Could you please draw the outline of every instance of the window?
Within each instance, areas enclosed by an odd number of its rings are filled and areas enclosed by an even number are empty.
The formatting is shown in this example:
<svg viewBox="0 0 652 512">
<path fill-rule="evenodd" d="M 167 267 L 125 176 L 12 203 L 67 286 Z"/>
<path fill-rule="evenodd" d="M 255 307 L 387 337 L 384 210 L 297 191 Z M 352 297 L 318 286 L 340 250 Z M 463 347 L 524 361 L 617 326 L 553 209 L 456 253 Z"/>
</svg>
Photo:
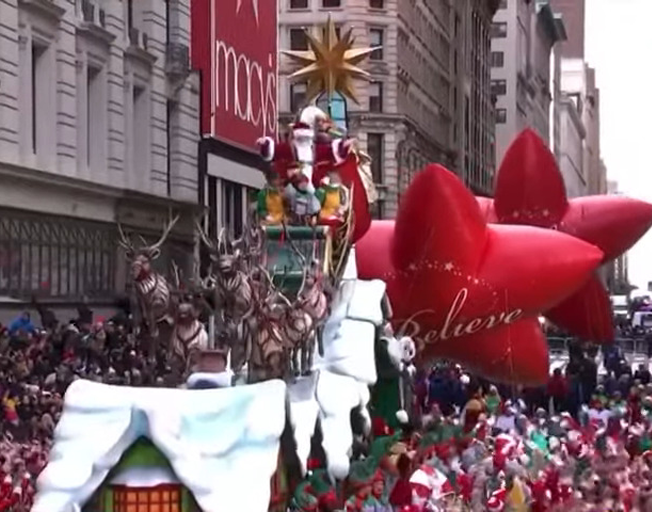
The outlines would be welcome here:
<svg viewBox="0 0 652 512">
<path fill-rule="evenodd" d="M 383 52 L 384 29 L 373 28 L 369 30 L 370 44 L 373 47 L 379 47 L 371 53 L 369 57 L 370 60 L 383 60 L 384 57 Z"/>
<path fill-rule="evenodd" d="M 102 166 L 102 142 L 104 139 L 104 134 L 102 128 L 104 121 L 104 102 L 101 78 L 101 69 L 92 67 L 88 67 L 87 72 L 87 101 L 86 110 L 87 118 L 86 135 L 87 163 L 88 168 L 92 169 L 96 169 Z"/>
<path fill-rule="evenodd" d="M 168 196 L 172 196 L 172 185 L 173 167 L 174 151 L 173 144 L 175 129 L 177 125 L 178 105 L 176 102 L 168 100 L 167 105 L 167 192 Z"/>
<path fill-rule="evenodd" d="M 369 0 L 369 7 L 372 9 L 383 9 L 385 8 L 385 4 L 384 0 Z"/>
<path fill-rule="evenodd" d="M 322 0 L 322 8 L 337 8 L 341 7 L 341 0 Z"/>
<path fill-rule="evenodd" d="M 506 80 L 491 80 L 491 94 L 497 96 L 505 95 L 507 92 L 507 87 Z"/>
<path fill-rule="evenodd" d="M 137 488 L 118 486 L 114 487 L 113 512 L 140 512 L 143 510 L 150 512 L 156 510 L 174 512 L 181 512 L 182 506 L 181 489 L 174 485 L 159 485 L 159 486 L 148 488 Z"/>
<path fill-rule="evenodd" d="M 502 108 L 498 109 L 496 109 L 496 124 L 505 124 L 507 119 L 507 113 L 506 109 Z"/>
<path fill-rule="evenodd" d="M 37 155 L 43 151 L 48 139 L 53 135 L 46 125 L 47 121 L 47 114 L 51 109 L 50 99 L 48 96 L 49 90 L 49 86 L 52 82 L 52 77 L 48 76 L 49 67 L 46 56 L 47 48 L 43 46 L 32 44 L 31 93 L 31 138 L 32 152 Z"/>
<path fill-rule="evenodd" d="M 292 9 L 307 9 L 308 7 L 308 0 L 290 0 L 289 4 L 289 8 Z"/>
<path fill-rule="evenodd" d="M 221 194 L 222 204 L 222 225 L 233 237 L 239 237 L 242 233 L 244 221 L 243 198 L 244 187 L 237 183 L 231 182 L 226 180 L 222 180 Z"/>
<path fill-rule="evenodd" d="M 507 22 L 494 22 L 491 26 L 491 38 L 507 38 Z"/>
<path fill-rule="evenodd" d="M 36 293 L 41 296 L 57 297 L 62 298 L 86 294 L 90 297 L 102 297 L 115 291 L 114 282 L 116 259 L 115 225 L 81 221 L 71 219 L 57 220 L 45 215 L 25 214 L 4 210 L 0 219 L 0 232 L 5 234 L 0 241 L 0 295 L 27 298 Z"/>
<path fill-rule="evenodd" d="M 383 84 L 380 82 L 374 82 L 368 85 L 369 97 L 369 112 L 379 113 L 383 111 Z"/>
<path fill-rule="evenodd" d="M 294 113 L 305 106 L 307 89 L 305 83 L 301 83 L 297 84 L 292 84 L 290 87 L 290 111 Z"/>
<path fill-rule="evenodd" d="M 380 133 L 368 133 L 367 138 L 367 152 L 371 160 L 371 172 L 374 183 L 383 183 L 383 176 L 382 171 L 384 164 L 384 134 Z"/>
<path fill-rule="evenodd" d="M 148 100 L 148 95 L 145 87 L 134 86 L 133 91 L 133 151 L 132 170 L 135 175 L 144 179 L 150 174 L 146 170 L 149 165 L 149 160 L 148 156 L 149 150 L 149 142 L 150 118 Z"/>
<path fill-rule="evenodd" d="M 335 33 L 338 39 L 340 38 L 341 32 L 341 27 L 339 26 L 335 26 Z M 322 38 L 325 39 L 327 30 L 327 27 L 323 27 L 322 30 Z"/>
<path fill-rule="evenodd" d="M 308 41 L 304 28 L 291 28 L 290 31 L 290 49 L 293 50 L 303 51 L 308 50 L 309 46 Z"/>
<path fill-rule="evenodd" d="M 491 52 L 491 66 L 493 67 L 500 68 L 504 67 L 504 52 L 500 51 L 495 51 Z"/>
</svg>

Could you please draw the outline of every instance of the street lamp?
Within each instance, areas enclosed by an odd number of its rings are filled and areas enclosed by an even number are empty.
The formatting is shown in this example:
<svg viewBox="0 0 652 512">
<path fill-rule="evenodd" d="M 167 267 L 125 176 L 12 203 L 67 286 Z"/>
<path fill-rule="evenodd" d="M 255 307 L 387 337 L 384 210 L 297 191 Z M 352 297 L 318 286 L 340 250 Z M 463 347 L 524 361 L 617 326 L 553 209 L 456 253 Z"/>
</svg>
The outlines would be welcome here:
<svg viewBox="0 0 652 512">
<path fill-rule="evenodd" d="M 330 94 L 327 91 L 319 95 L 316 100 L 316 105 L 322 110 L 327 113 L 337 128 L 345 134 L 348 130 L 348 107 L 346 99 L 343 95 L 336 91 L 335 91 Z"/>
</svg>

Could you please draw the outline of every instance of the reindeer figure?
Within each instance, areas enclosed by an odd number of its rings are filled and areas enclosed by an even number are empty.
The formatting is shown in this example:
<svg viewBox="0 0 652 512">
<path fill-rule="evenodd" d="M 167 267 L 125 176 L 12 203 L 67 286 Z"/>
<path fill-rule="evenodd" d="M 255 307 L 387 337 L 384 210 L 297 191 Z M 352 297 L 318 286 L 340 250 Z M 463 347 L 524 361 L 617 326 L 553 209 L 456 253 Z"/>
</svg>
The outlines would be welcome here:
<svg viewBox="0 0 652 512">
<path fill-rule="evenodd" d="M 323 344 L 322 337 L 323 327 L 327 319 L 330 312 L 330 304 L 328 296 L 333 294 L 332 290 L 322 274 L 320 268 L 320 262 L 315 258 L 313 246 L 313 257 L 309 266 L 305 257 L 302 253 L 296 246 L 290 237 L 286 237 L 291 248 L 298 258 L 304 270 L 304 278 L 301 286 L 297 294 L 298 305 L 311 317 L 314 333 L 318 346 L 319 354 L 323 357 Z M 312 353 L 310 356 L 310 366 L 312 363 Z"/>
<path fill-rule="evenodd" d="M 211 273 L 213 280 L 214 306 L 215 316 L 218 323 L 216 331 L 219 338 L 227 341 L 232 351 L 232 366 L 235 371 L 239 371 L 249 357 L 251 347 L 248 320 L 252 313 L 253 305 L 252 286 L 249 278 L 243 269 L 242 251 L 230 241 L 223 228 L 216 242 L 210 239 L 199 225 L 197 226 L 200 236 L 210 253 L 211 261 Z"/>
<path fill-rule="evenodd" d="M 283 377 L 287 368 L 287 354 L 291 348 L 288 344 L 288 339 L 285 333 L 284 326 L 289 302 L 274 285 L 270 275 L 265 268 L 258 267 L 256 284 L 254 296 L 254 306 L 250 324 L 252 336 L 251 354 L 249 360 L 250 380 L 257 381 Z"/>
<path fill-rule="evenodd" d="M 311 373 L 316 334 L 315 329 L 315 324 L 313 318 L 307 310 L 304 301 L 298 297 L 294 302 L 290 302 L 286 297 L 281 294 L 282 298 L 286 304 L 286 311 L 284 321 L 284 331 L 286 339 L 288 340 L 291 351 L 292 372 L 296 375 L 307 375 Z M 299 352 L 302 356 L 299 362 Z"/>
<path fill-rule="evenodd" d="M 175 325 L 172 333 L 171 348 L 182 364 L 186 373 L 196 364 L 199 354 L 209 348 L 208 335 L 203 325 L 198 319 L 198 300 L 201 296 L 192 288 L 186 290 L 182 278 L 180 270 L 173 261 L 173 274 L 175 278 L 175 286 L 178 297 L 176 305 Z"/>
<path fill-rule="evenodd" d="M 145 331 L 149 342 L 150 357 L 154 356 L 157 345 L 161 343 L 160 336 L 160 328 L 164 327 L 168 332 L 174 322 L 170 313 L 171 305 L 171 295 L 169 285 L 165 277 L 153 270 L 151 266 L 152 262 L 160 256 L 160 249 L 179 219 L 178 215 L 167 224 L 160 239 L 154 245 L 147 245 L 144 239 L 140 236 L 142 244 L 141 248 L 136 248 L 130 238 L 125 235 L 119 223 L 118 228 L 120 237 L 119 244 L 125 251 L 127 257 L 131 262 L 131 277 L 133 282 L 140 318 L 136 325 L 140 324 L 141 332 Z"/>
</svg>

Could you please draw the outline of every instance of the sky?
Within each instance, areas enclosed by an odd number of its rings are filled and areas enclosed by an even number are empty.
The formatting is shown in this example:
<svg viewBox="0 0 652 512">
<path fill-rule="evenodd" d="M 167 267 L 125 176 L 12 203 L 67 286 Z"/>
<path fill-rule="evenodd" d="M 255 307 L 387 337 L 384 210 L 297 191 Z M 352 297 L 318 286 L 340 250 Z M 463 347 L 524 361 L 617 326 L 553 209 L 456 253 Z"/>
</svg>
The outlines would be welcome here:
<svg viewBox="0 0 652 512">
<path fill-rule="evenodd" d="M 627 195 L 652 202 L 652 131 L 650 124 L 652 117 L 652 61 L 648 55 L 652 47 L 652 0 L 587 0 L 585 52 L 588 64 L 596 69 L 596 80 L 601 92 L 601 152 L 607 168 L 608 179 L 617 181 L 621 191 Z M 629 278 L 631 283 L 645 289 L 648 281 L 652 281 L 652 231 L 629 252 Z"/>
</svg>

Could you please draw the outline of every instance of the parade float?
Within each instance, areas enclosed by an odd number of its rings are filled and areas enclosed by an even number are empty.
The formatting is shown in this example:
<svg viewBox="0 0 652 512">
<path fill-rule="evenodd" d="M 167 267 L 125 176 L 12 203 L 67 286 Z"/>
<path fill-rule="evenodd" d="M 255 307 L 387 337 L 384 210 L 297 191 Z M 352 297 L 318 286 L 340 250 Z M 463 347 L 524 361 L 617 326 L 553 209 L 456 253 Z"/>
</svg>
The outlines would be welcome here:
<svg viewBox="0 0 652 512">
<path fill-rule="evenodd" d="M 170 279 L 152 266 L 177 219 L 171 219 L 157 242 L 151 246 L 120 230 L 120 244 L 130 262 L 138 336 L 153 358 L 159 350 L 174 352 L 174 372 L 185 384 L 179 389 L 120 387 L 79 380 L 68 388 L 49 463 L 39 478 L 34 512 L 125 512 L 318 511 L 342 509 L 359 512 L 392 510 L 389 493 L 404 484 L 403 511 L 461 510 L 473 500 L 473 476 L 468 466 L 452 476 L 439 463 L 458 448 L 476 462 L 488 460 L 472 441 L 481 431 L 466 432 L 435 417 L 424 436 L 414 436 L 410 394 L 414 363 L 426 365 L 439 358 L 450 359 L 494 380 L 540 385 L 548 376 L 547 348 L 537 318 L 583 287 L 606 254 L 590 238 L 583 240 L 556 230 L 491 223 L 490 206 L 476 199 L 455 174 L 435 164 L 423 170 L 404 193 L 396 221 L 371 221 L 370 206 L 375 194 L 368 170 L 369 159 L 347 133 L 346 116 L 341 110 L 343 97 L 355 98 L 352 79 L 368 77 L 358 65 L 373 48 L 354 49 L 350 31 L 339 38 L 330 20 L 321 41 L 307 34 L 311 51 L 286 53 L 304 65 L 291 78 L 308 82 L 308 98 L 325 107 L 306 104 L 282 139 L 261 138 L 258 142 L 268 178 L 242 234 L 235 240 L 227 227 L 217 234 L 206 232 L 203 222 L 196 222 L 197 237 L 211 260 L 205 271 L 186 280 L 176 268 Z M 456 503 L 439 504 L 450 488 L 456 492 Z M 510 493 L 516 495 L 517 470 L 512 471 Z M 211 313 L 207 326 L 198 317 L 206 308 Z M 396 418 L 398 426 L 394 431 L 386 425 Z"/>
</svg>

